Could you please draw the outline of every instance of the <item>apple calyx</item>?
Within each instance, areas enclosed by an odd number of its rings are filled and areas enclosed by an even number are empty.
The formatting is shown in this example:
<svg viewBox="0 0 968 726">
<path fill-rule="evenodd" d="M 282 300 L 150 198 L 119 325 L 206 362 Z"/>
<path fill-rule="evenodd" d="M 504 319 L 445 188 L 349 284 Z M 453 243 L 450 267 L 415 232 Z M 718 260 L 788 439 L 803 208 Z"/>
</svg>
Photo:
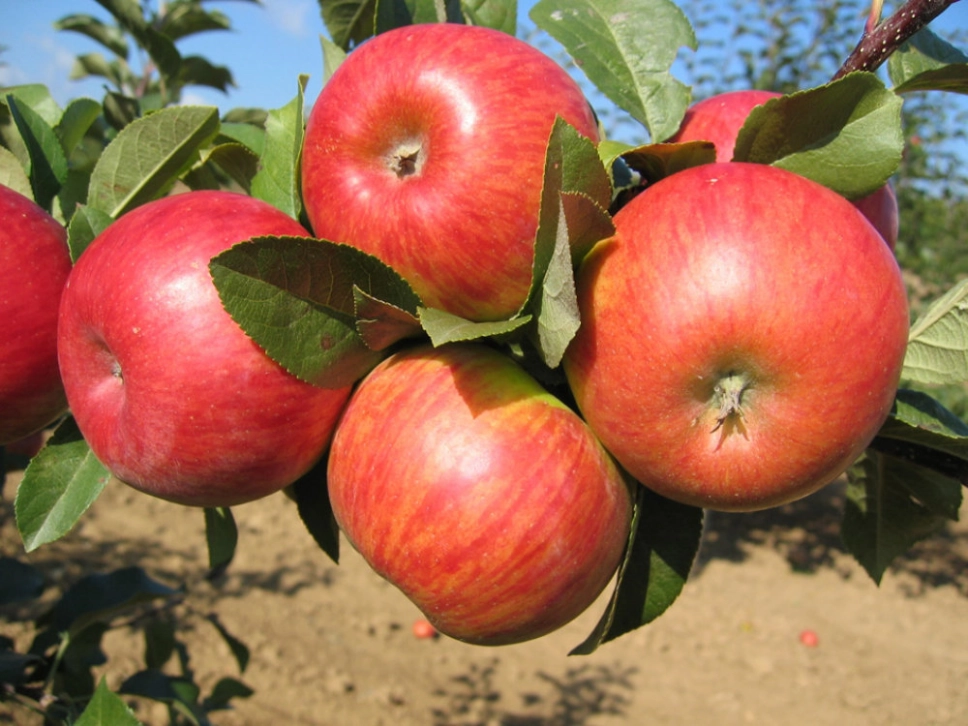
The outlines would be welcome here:
<svg viewBox="0 0 968 726">
<path fill-rule="evenodd" d="M 712 406 L 716 411 L 715 419 L 717 423 L 710 432 L 712 433 L 722 429 L 724 437 L 736 429 L 745 437 L 746 433 L 744 422 L 745 416 L 742 404 L 743 394 L 751 388 L 753 383 L 748 375 L 730 370 L 726 375 L 719 379 L 713 389 Z"/>
<path fill-rule="evenodd" d="M 388 169 L 395 174 L 397 178 L 402 179 L 410 176 L 419 175 L 423 167 L 426 156 L 422 140 L 415 139 L 402 142 L 393 148 L 385 157 L 385 162 Z"/>
</svg>

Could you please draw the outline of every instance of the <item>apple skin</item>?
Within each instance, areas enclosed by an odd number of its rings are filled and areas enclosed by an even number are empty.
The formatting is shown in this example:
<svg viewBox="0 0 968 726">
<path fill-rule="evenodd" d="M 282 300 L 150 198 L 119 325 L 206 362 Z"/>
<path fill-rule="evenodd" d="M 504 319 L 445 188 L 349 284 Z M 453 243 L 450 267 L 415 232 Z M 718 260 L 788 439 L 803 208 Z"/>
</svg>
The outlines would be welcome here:
<svg viewBox="0 0 968 726">
<path fill-rule="evenodd" d="M 556 63 L 525 42 L 497 30 L 453 24 L 418 24 L 380 34 L 351 52 L 323 88 L 308 119 L 302 161 L 302 187 L 307 214 L 316 237 L 354 246 L 388 263 L 408 281 L 425 304 L 473 320 L 508 319 L 524 303 L 530 285 L 546 148 L 557 115 L 597 143 L 597 122 L 579 86 Z"/>
<path fill-rule="evenodd" d="M 0 318 L 3 322 L 2 349 L 0 356 L 0 446 L 17 441 L 39 430 L 63 414 L 68 408 L 57 363 L 57 322 L 60 297 L 71 269 L 71 261 L 64 227 L 33 201 L 6 186 L 0 185 Z"/>
<path fill-rule="evenodd" d="M 435 349 L 423 346 L 394 354 L 365 378 L 351 399 L 334 436 L 328 464 L 328 487 L 334 514 L 348 540 L 380 575 L 406 593 L 438 631 L 471 644 L 492 645 L 515 643 L 544 635 L 572 620 L 594 601 L 614 574 L 628 539 L 632 506 L 629 489 L 613 461 L 583 421 L 507 357 L 479 344 L 458 344 Z"/>
<path fill-rule="evenodd" d="M 73 416 L 95 455 L 117 478 L 146 493 L 181 504 L 211 507 L 234 505 L 260 498 L 285 487 L 307 471 L 323 454 L 350 389 L 324 389 L 302 382 L 277 365 L 242 330 L 223 308 L 209 272 L 209 259 L 235 244 L 255 236 L 307 236 L 306 230 L 284 213 L 254 198 L 222 191 L 195 191 L 147 203 L 115 221 L 82 253 L 68 281 L 61 304 L 58 334 L 61 372 Z"/>
<path fill-rule="evenodd" d="M 703 140 L 712 142 L 716 149 L 716 162 L 727 162 L 732 160 L 736 140 L 749 114 L 754 108 L 782 95 L 775 92 L 759 90 L 740 90 L 720 94 L 695 103 L 687 110 L 679 129 L 669 142 L 682 142 Z M 866 196 L 852 202 L 874 226 L 891 249 L 895 250 L 899 232 L 899 210 L 895 192 L 892 185 L 888 183 Z"/>
<path fill-rule="evenodd" d="M 580 410 L 603 443 L 632 476 L 658 493 L 685 504 L 726 511 L 747 511 L 775 506 L 810 494 L 839 476 L 867 447 L 891 409 L 906 349 L 909 316 L 905 287 L 895 258 L 855 207 L 834 192 L 791 172 L 764 165 L 731 162 L 698 166 L 667 177 L 637 196 L 615 216 L 616 235 L 595 246 L 580 268 L 576 282 L 582 325 L 565 354 L 564 368 Z M 738 398 L 738 409 L 717 393 L 717 386 Z"/>
</svg>

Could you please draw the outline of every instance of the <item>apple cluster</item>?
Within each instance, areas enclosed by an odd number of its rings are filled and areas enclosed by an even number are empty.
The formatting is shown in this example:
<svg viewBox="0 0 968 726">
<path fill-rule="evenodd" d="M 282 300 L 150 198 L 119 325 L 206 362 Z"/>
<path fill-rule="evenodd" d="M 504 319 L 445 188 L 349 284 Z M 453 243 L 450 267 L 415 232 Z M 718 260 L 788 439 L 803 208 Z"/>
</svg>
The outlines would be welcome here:
<svg viewBox="0 0 968 726">
<path fill-rule="evenodd" d="M 473 644 L 507 644 L 537 637 L 565 625 L 596 600 L 616 572 L 628 542 L 637 486 L 696 507 L 742 511 L 774 506 L 809 494 L 836 478 L 863 452 L 891 410 L 907 342 L 908 299 L 892 249 L 897 233 L 897 204 L 890 186 L 855 204 L 801 175 L 769 166 L 730 161 L 736 136 L 751 108 L 769 99 L 754 93 L 728 95 L 691 108 L 674 142 L 712 141 L 718 161 L 686 169 L 647 186 L 611 216 L 614 232 L 579 260 L 574 281 L 581 324 L 563 357 L 565 396 L 551 394 L 499 338 L 432 346 L 424 340 L 400 340 L 355 385 L 303 381 L 269 357 L 225 311 L 208 268 L 212 257 L 255 237 L 311 237 L 360 249 L 400 273 L 424 305 L 475 322 L 502 321 L 521 309 L 531 287 L 549 133 L 561 118 L 592 144 L 600 141 L 596 119 L 579 86 L 557 64 L 523 41 L 485 28 L 434 23 L 388 31 L 354 49 L 325 85 L 307 122 L 301 165 L 303 201 L 311 230 L 259 199 L 225 191 L 193 191 L 148 202 L 114 221 L 71 263 L 63 228 L 32 202 L 0 186 L 0 311 L 8 322 L 8 350 L 0 361 L 0 445 L 27 436 L 70 410 L 92 451 L 114 476 L 141 491 L 190 506 L 229 506 L 258 499 L 292 484 L 325 457 L 331 509 L 343 534 L 377 572 L 404 591 L 438 631 Z"/>
</svg>

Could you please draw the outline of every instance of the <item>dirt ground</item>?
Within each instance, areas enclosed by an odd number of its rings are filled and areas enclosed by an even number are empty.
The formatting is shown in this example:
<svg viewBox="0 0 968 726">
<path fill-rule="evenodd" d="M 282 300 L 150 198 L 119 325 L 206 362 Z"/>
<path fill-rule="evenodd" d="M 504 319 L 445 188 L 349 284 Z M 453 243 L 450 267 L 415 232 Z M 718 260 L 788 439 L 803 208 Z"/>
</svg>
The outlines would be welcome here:
<svg viewBox="0 0 968 726">
<path fill-rule="evenodd" d="M 227 646 L 199 615 L 216 611 L 223 626 L 249 646 L 252 660 L 240 678 L 256 692 L 230 710 L 211 715 L 217 726 L 310 725 L 552 726 L 642 724 L 810 724 L 814 726 L 968 724 L 968 519 L 921 545 L 886 575 L 879 589 L 842 549 L 837 534 L 843 489 L 837 485 L 791 506 L 751 515 L 710 515 L 697 566 L 680 599 L 656 622 L 604 646 L 590 657 L 566 656 L 589 633 L 604 606 L 604 599 L 567 627 L 538 641 L 495 649 L 470 646 L 444 638 L 417 640 L 410 627 L 419 614 L 401 594 L 374 574 L 346 544 L 338 567 L 317 548 L 299 520 L 294 503 L 280 495 L 234 509 L 241 536 L 235 562 L 216 584 L 203 579 L 207 558 L 201 512 L 157 501 L 113 481 L 71 535 L 30 555 L 51 583 L 47 598 L 84 573 L 137 564 L 167 584 L 187 583 L 185 640 L 198 681 L 208 690 L 221 676 L 239 676 Z M 111 686 L 142 667 L 142 636 L 128 629 L 109 632 L 104 641 Z M 11 475 L 0 499 L 0 554 L 15 552 L 19 546 L 11 506 L 19 476 Z M 28 638 L 27 624 L 0 610 L 0 632 Z M 140 702 L 135 711 L 145 724 L 165 723 L 164 708 Z M 817 632 L 819 645 L 807 648 L 798 638 L 805 628 Z M 0 723 L 37 723 L 21 713 L 0 715 Z"/>
</svg>

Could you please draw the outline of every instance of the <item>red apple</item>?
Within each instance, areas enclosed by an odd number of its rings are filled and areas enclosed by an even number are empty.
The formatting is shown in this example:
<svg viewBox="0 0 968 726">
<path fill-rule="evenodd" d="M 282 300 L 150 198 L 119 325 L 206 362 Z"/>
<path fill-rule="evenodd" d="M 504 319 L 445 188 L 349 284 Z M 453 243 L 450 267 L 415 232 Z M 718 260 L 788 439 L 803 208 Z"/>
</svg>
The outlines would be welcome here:
<svg viewBox="0 0 968 726">
<path fill-rule="evenodd" d="M 424 303 L 476 321 L 509 318 L 524 303 L 530 284 L 546 148 L 556 116 L 561 116 L 582 134 L 597 142 L 597 123 L 581 90 L 565 71 L 534 47 L 509 35 L 485 28 L 451 24 L 413 25 L 381 34 L 352 51 L 321 91 L 308 120 L 302 159 L 302 183 L 306 210 L 316 236 L 357 247 L 390 265 L 408 280 Z"/>
<path fill-rule="evenodd" d="M 8 444 L 30 435 L 50 423 L 66 411 L 67 405 L 57 363 L 57 321 L 59 301 L 71 267 L 65 229 L 33 201 L 0 184 L 0 318 L 3 326 L 0 359 L 0 445 Z"/>
<path fill-rule="evenodd" d="M 350 389 L 323 389 L 298 380 L 272 361 L 224 311 L 207 267 L 210 259 L 234 244 L 254 236 L 277 235 L 307 236 L 305 229 L 282 212 L 258 200 L 229 192 L 199 191 L 160 199 L 138 208 L 115 221 L 81 255 L 69 279 L 62 301 L 58 334 L 60 363 L 67 396 L 78 426 L 98 459 L 118 478 L 144 492 L 179 503 L 204 506 L 228 506 L 256 499 L 285 487 L 308 470 L 323 453 Z"/>
<path fill-rule="evenodd" d="M 782 95 L 778 93 L 759 90 L 741 90 L 720 94 L 696 103 L 688 109 L 677 133 L 668 141 L 679 142 L 704 140 L 712 142 L 716 148 L 716 162 L 726 162 L 732 160 L 736 139 L 750 112 L 756 107 Z M 892 250 L 896 247 L 899 229 L 898 205 L 893 187 L 888 183 L 865 197 L 852 201 L 874 226 Z"/>
<path fill-rule="evenodd" d="M 433 349 L 423 346 L 394 354 L 365 378 L 351 399 L 334 436 L 328 464 L 329 493 L 335 517 L 347 538 L 378 573 L 404 592 L 440 632 L 467 642 L 492 645 L 512 643 L 538 637 L 568 623 L 594 601 L 614 574 L 630 531 L 631 494 L 614 464 L 585 423 L 508 358 L 485 346 L 466 344 Z"/>
<path fill-rule="evenodd" d="M 582 264 L 577 281 L 582 326 L 566 352 L 563 366 L 585 419 L 618 461 L 643 484 L 674 500 L 706 508 L 737 511 L 765 508 L 807 495 L 839 476 L 869 444 L 891 409 L 906 348 L 909 316 L 904 283 L 893 255 L 855 207 L 834 192 L 800 176 L 771 166 L 732 162 L 695 167 L 667 177 L 637 196 L 615 216 L 616 234 L 596 246 Z"/>
</svg>

